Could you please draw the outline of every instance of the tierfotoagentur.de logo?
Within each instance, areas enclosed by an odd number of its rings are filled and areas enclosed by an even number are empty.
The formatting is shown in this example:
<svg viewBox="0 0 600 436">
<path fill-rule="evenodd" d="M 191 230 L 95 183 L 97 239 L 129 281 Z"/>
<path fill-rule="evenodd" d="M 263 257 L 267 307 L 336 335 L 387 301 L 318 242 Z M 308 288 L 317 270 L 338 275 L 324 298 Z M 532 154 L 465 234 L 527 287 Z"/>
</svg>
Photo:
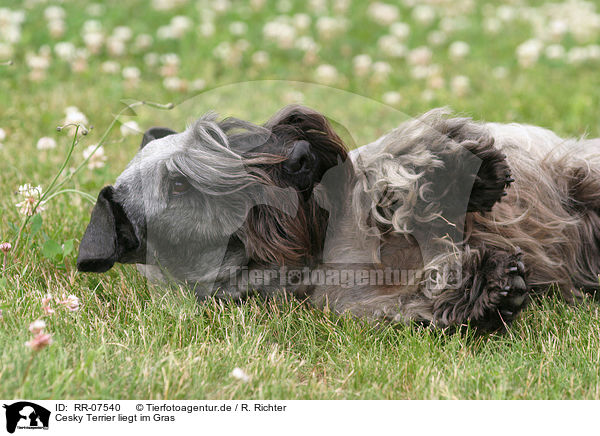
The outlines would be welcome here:
<svg viewBox="0 0 600 436">
<path fill-rule="evenodd" d="M 51 412 L 45 408 L 34 403 L 25 401 L 21 401 L 8 405 L 4 404 L 6 419 L 6 429 L 10 434 L 14 433 L 16 429 L 22 430 L 23 429 L 30 430 L 41 429 L 48 430 Z"/>
</svg>

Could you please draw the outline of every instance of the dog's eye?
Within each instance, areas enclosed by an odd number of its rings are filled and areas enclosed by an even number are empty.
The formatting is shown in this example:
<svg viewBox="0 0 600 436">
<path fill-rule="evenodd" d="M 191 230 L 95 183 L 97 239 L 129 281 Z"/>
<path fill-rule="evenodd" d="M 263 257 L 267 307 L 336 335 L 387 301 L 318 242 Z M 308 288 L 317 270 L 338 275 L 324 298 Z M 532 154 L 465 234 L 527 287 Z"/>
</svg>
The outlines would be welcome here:
<svg viewBox="0 0 600 436">
<path fill-rule="evenodd" d="M 184 193 L 188 191 L 191 187 L 189 183 L 184 179 L 177 179 L 172 182 L 171 187 L 171 193 L 174 195 L 179 195 Z"/>
</svg>

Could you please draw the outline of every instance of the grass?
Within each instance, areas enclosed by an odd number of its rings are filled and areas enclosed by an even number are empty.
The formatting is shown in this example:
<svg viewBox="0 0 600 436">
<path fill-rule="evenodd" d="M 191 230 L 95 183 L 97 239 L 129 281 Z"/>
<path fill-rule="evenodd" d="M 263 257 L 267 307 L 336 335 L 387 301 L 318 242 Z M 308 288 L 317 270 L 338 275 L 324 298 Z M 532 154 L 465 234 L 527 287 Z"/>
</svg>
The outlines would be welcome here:
<svg viewBox="0 0 600 436">
<path fill-rule="evenodd" d="M 43 224 L 37 233 L 28 225 L 19 246 L 8 255 L 6 270 L 0 281 L 0 398 L 142 398 L 413 399 L 599 399 L 600 323 L 597 303 L 586 302 L 573 308 L 553 296 L 534 302 L 507 334 L 481 337 L 448 334 L 414 327 L 374 327 L 360 321 L 317 311 L 295 301 L 262 301 L 254 298 L 242 305 L 213 301 L 198 307 L 191 297 L 167 298 L 145 282 L 132 266 L 118 266 L 105 275 L 75 274 L 73 254 L 60 263 L 44 257 L 42 248 L 47 240 L 79 242 L 89 216 L 90 204 L 75 194 L 56 197 L 42 214 Z M 262 41 L 262 25 L 279 14 L 273 1 L 259 11 L 233 7 L 216 18 L 217 32 L 212 37 L 199 37 L 193 30 L 177 40 L 156 41 L 150 51 L 178 53 L 182 61 L 179 76 L 189 80 L 204 78 L 208 90 L 197 97 L 164 89 L 158 69 L 145 67 L 142 53 L 131 53 L 116 59 L 123 66 L 138 66 L 143 73 L 138 87 L 126 87 L 121 77 L 101 73 L 100 64 L 112 57 L 104 52 L 89 57 L 87 71 L 73 74 L 67 63 L 54 58 L 43 81 L 35 82 L 28 77 L 27 53 L 63 40 L 82 46 L 80 27 L 90 16 L 82 2 L 64 2 L 66 34 L 55 40 L 48 34 L 41 5 L 27 9 L 20 42 L 16 43 L 12 66 L 0 66 L 0 126 L 8 133 L 0 153 L 0 241 L 13 240 L 22 219 L 15 207 L 17 186 L 25 182 L 47 186 L 60 166 L 71 140 L 67 132 L 56 133 L 66 106 L 79 106 L 96 128 L 76 147 L 72 167 L 82 162 L 81 149 L 97 142 L 126 97 L 178 104 L 172 112 L 140 108 L 133 119 L 143 126 L 159 124 L 182 128 L 187 121 L 210 109 L 260 122 L 288 101 L 289 90 L 302 91 L 305 103 L 331 115 L 351 145 L 368 142 L 406 118 L 443 104 L 481 120 L 523 122 L 549 127 L 562 135 L 600 135 L 597 63 L 576 65 L 542 58 L 531 69 L 520 68 L 514 56 L 516 46 L 532 36 L 531 27 L 519 19 L 506 24 L 501 37 L 485 34 L 481 23 L 486 3 L 496 7 L 498 2 L 476 2 L 476 7 L 464 16 L 468 26 L 452 33 L 444 45 L 432 49 L 447 84 L 455 74 L 469 76 L 472 88 L 466 96 L 457 96 L 448 85 L 434 92 L 430 100 L 423 98 L 426 81 L 412 79 L 405 60 L 388 60 L 394 71 L 382 84 L 352 74 L 352 57 L 363 52 L 382 60 L 376 42 L 386 29 L 365 19 L 366 4 L 354 0 L 346 14 L 349 28 L 343 36 L 322 44 L 318 63 L 332 63 L 342 77 L 334 89 L 302 83 L 313 81 L 315 66 L 306 64 L 298 51 L 285 51 Z M 100 21 L 107 32 L 120 25 L 129 25 L 135 34 L 152 33 L 175 15 L 187 15 L 198 25 L 204 9 L 190 1 L 169 12 L 156 12 L 144 1 L 108 2 Z M 139 136 L 122 138 L 117 129 L 105 146 L 108 159 L 105 168 L 81 171 L 68 186 L 95 196 L 102 186 L 112 183 L 138 148 Z M 226 30 L 229 23 L 240 19 L 250 24 L 246 38 L 252 47 L 237 67 L 228 66 L 214 56 L 212 50 L 219 42 L 236 40 Z M 29 323 L 43 317 L 55 343 L 34 355 L 23 343 L 30 339 Z M 43 316 L 41 299 L 50 291 L 54 295 L 73 294 L 81 299 L 81 310 L 72 312 L 57 307 L 55 315 Z M 406 45 L 412 48 L 427 44 L 427 36 L 440 22 L 425 26 L 412 21 L 409 7 L 400 6 L 401 17 L 414 29 Z M 467 40 L 472 52 L 461 62 L 449 60 L 446 47 L 453 40 Z M 261 70 L 251 66 L 250 53 L 260 48 L 270 53 L 270 64 Z M 387 91 L 400 91 L 403 100 L 394 108 L 377 103 Z M 42 135 L 54 137 L 59 145 L 55 150 L 37 151 L 36 142 Z M 245 384 L 229 375 L 238 366 L 251 377 Z M 307 11 L 302 2 L 293 0 L 290 14 Z M 497 79 L 492 72 L 498 67 L 506 67 L 507 77 Z M 577 44 L 566 38 L 567 48 Z"/>
</svg>

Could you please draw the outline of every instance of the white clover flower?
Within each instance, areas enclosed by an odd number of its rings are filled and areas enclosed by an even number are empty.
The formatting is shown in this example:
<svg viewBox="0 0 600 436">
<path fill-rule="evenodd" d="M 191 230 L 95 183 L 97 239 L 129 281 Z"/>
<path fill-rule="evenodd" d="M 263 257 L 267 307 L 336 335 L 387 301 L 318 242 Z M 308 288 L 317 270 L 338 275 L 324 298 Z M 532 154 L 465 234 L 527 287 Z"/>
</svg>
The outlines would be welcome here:
<svg viewBox="0 0 600 436">
<path fill-rule="evenodd" d="M 551 44 L 545 48 L 544 53 L 547 58 L 553 60 L 559 60 L 564 58 L 566 53 L 566 51 L 565 47 L 559 44 Z"/>
<path fill-rule="evenodd" d="M 106 47 L 108 51 L 111 56 L 118 56 L 118 57 L 126 55 L 126 46 L 124 42 L 120 39 L 111 36 L 106 39 Z"/>
<path fill-rule="evenodd" d="M 153 52 L 151 52 L 144 55 L 144 61 L 145 65 L 149 67 L 153 67 L 157 65 L 159 62 L 160 58 L 158 54 Z"/>
<path fill-rule="evenodd" d="M 302 51 L 307 52 L 315 52 L 319 50 L 319 46 L 315 40 L 312 37 L 308 36 L 303 36 L 299 38 L 298 39 L 295 44 L 295 47 Z"/>
<path fill-rule="evenodd" d="M 140 78 L 141 74 L 140 69 L 134 66 L 123 67 L 122 74 L 123 78 L 128 81 L 138 81 Z"/>
<path fill-rule="evenodd" d="M 217 45 L 213 50 L 213 55 L 217 58 L 223 60 L 227 65 L 234 66 L 238 65 L 242 59 L 242 51 L 237 48 L 233 46 L 228 42 L 224 41 Z"/>
<path fill-rule="evenodd" d="M 93 19 L 85 21 L 82 27 L 81 34 L 82 36 L 86 34 L 87 33 L 97 33 L 102 32 L 102 25 L 100 21 Z"/>
<path fill-rule="evenodd" d="M 318 14 L 324 13 L 327 9 L 327 1 L 325 0 L 309 0 L 309 6 L 310 10 L 314 11 L 314 13 L 320 13 Z"/>
<path fill-rule="evenodd" d="M 390 27 L 390 33 L 395 36 L 401 41 L 405 41 L 408 37 L 410 34 L 410 27 L 407 23 L 401 22 L 394 22 Z"/>
<path fill-rule="evenodd" d="M 483 28 L 486 33 L 493 35 L 495 35 L 499 33 L 502 27 L 502 23 L 498 18 L 492 17 L 490 17 L 483 20 Z"/>
<path fill-rule="evenodd" d="M 181 38 L 189 30 L 190 30 L 193 24 L 192 20 L 188 16 L 176 16 L 171 19 L 170 25 L 172 33 L 175 38 Z"/>
<path fill-rule="evenodd" d="M 569 31 L 569 27 L 568 23 L 564 20 L 560 19 L 553 19 L 548 25 L 547 33 L 549 37 L 549 39 L 555 42 L 559 42 L 565 35 Z"/>
<path fill-rule="evenodd" d="M 434 30 L 428 34 L 427 39 L 428 43 L 434 46 L 438 46 L 443 44 L 447 41 L 447 37 L 446 33 L 439 30 Z"/>
<path fill-rule="evenodd" d="M 429 89 L 425 89 L 421 94 L 421 100 L 428 103 L 435 99 L 435 94 L 433 90 Z"/>
<path fill-rule="evenodd" d="M 53 149 L 57 146 L 56 142 L 53 138 L 49 137 L 42 137 L 37 141 L 36 148 L 39 150 L 44 150 Z"/>
<path fill-rule="evenodd" d="M 192 91 L 199 91 L 203 90 L 206 86 L 206 81 L 203 79 L 199 78 L 192 81 L 189 85 L 189 90 Z"/>
<path fill-rule="evenodd" d="M 402 101 L 402 97 L 400 93 L 395 91 L 390 91 L 383 94 L 382 99 L 385 104 L 393 106 L 397 105 Z"/>
<path fill-rule="evenodd" d="M 47 26 L 51 37 L 55 38 L 59 38 L 63 36 L 66 30 L 66 25 L 64 21 L 62 20 L 52 20 L 47 23 Z"/>
<path fill-rule="evenodd" d="M 439 27 L 442 32 L 450 33 L 467 28 L 469 25 L 468 19 L 467 21 L 465 17 L 450 17 L 446 16 L 440 20 Z"/>
<path fill-rule="evenodd" d="M 88 169 L 92 170 L 97 169 L 104 167 L 107 158 L 104 152 L 104 148 L 101 146 L 96 149 L 97 145 L 91 145 L 85 149 L 84 149 L 82 153 L 84 160 L 89 158 L 87 163 Z"/>
<path fill-rule="evenodd" d="M 384 35 L 380 37 L 377 43 L 378 47 L 383 53 L 385 55 L 392 58 L 400 58 L 405 56 L 407 52 L 407 48 L 396 36 L 392 35 Z"/>
<path fill-rule="evenodd" d="M 372 65 L 372 61 L 371 57 L 367 54 L 361 54 L 353 57 L 353 66 L 355 75 L 362 77 L 366 76 L 370 71 Z"/>
<path fill-rule="evenodd" d="M 101 71 L 108 74 L 117 74 L 120 72 L 120 68 L 121 68 L 119 63 L 115 61 L 106 61 L 101 64 Z"/>
<path fill-rule="evenodd" d="M 26 62 L 29 68 L 33 70 L 45 70 L 49 67 L 50 63 L 47 57 L 33 54 L 31 54 L 26 56 Z"/>
<path fill-rule="evenodd" d="M 327 64 L 322 64 L 317 67 L 315 71 L 315 80 L 319 83 L 326 85 L 333 85 L 339 79 L 337 70 L 334 66 Z"/>
<path fill-rule="evenodd" d="M 248 28 L 247 24 L 241 21 L 235 21 L 230 23 L 229 27 L 229 31 L 232 35 L 237 36 L 241 36 L 247 33 Z"/>
<path fill-rule="evenodd" d="M 507 5 L 502 5 L 497 8 L 496 13 L 497 18 L 503 21 L 507 22 L 511 21 L 515 19 L 517 15 L 517 11 L 516 10 L 513 6 Z"/>
<path fill-rule="evenodd" d="M 292 19 L 293 26 L 299 31 L 302 32 L 307 31 L 310 27 L 311 23 L 311 19 L 310 15 L 303 13 L 298 13 L 293 16 Z"/>
<path fill-rule="evenodd" d="M 44 11 L 44 16 L 47 21 L 59 20 L 63 20 L 65 17 L 65 12 L 63 8 L 59 6 L 48 6 Z"/>
<path fill-rule="evenodd" d="M 445 81 L 443 77 L 439 74 L 433 73 L 428 77 L 427 82 L 427 86 L 429 89 L 436 90 L 444 88 L 445 84 Z"/>
<path fill-rule="evenodd" d="M 149 49 L 152 45 L 154 41 L 152 36 L 148 34 L 139 34 L 135 39 L 134 43 L 134 47 L 138 50 L 145 50 Z"/>
<path fill-rule="evenodd" d="M 596 44 L 591 44 L 586 47 L 588 59 L 593 61 L 597 61 L 600 60 L 600 45 Z"/>
<path fill-rule="evenodd" d="M 452 92 L 459 97 L 465 96 L 470 90 L 470 82 L 469 78 L 463 75 L 458 75 L 451 79 L 450 87 Z"/>
<path fill-rule="evenodd" d="M 88 65 L 87 60 L 89 53 L 86 49 L 78 49 L 76 53 L 75 59 L 70 63 L 71 69 L 73 72 L 78 73 L 84 72 L 88 69 Z"/>
<path fill-rule="evenodd" d="M 186 81 L 180 78 L 176 77 L 166 77 L 163 81 L 163 85 L 167 90 L 171 91 L 184 92 L 188 89 L 188 85 Z"/>
<path fill-rule="evenodd" d="M 158 11 L 164 11 L 171 10 L 178 7 L 186 4 L 188 0 L 152 0 L 152 8 Z"/>
<path fill-rule="evenodd" d="M 251 379 L 250 378 L 246 373 L 245 371 L 238 367 L 236 367 L 231 373 L 232 377 L 243 382 L 247 382 Z"/>
<path fill-rule="evenodd" d="M 571 64 L 580 64 L 586 62 L 588 59 L 588 55 L 587 51 L 585 47 L 574 47 L 569 50 L 567 57 L 567 62 Z"/>
<path fill-rule="evenodd" d="M 252 54 L 251 59 L 253 64 L 258 67 L 261 68 L 267 67 L 270 61 L 270 58 L 268 52 L 264 51 L 256 51 L 256 52 Z"/>
<path fill-rule="evenodd" d="M 133 32 L 131 28 L 127 26 L 118 26 L 114 28 L 112 33 L 112 37 L 119 40 L 123 42 L 127 42 L 131 40 L 133 36 Z"/>
<path fill-rule="evenodd" d="M 333 3 L 333 10 L 338 14 L 345 14 L 350 6 L 351 0 L 334 0 Z"/>
<path fill-rule="evenodd" d="M 143 133 L 140 128 L 137 122 L 132 120 L 128 121 L 121 124 L 120 129 L 121 134 L 124 136 L 136 135 L 140 133 Z"/>
<path fill-rule="evenodd" d="M 100 32 L 90 32 L 83 35 L 84 43 L 89 51 L 94 54 L 98 54 L 104 42 L 104 35 Z"/>
<path fill-rule="evenodd" d="M 35 211 L 34 209 L 35 205 L 39 201 L 43 194 L 41 186 L 34 187 L 29 184 L 25 184 L 18 187 L 18 195 L 23 200 L 15 204 L 21 214 L 27 216 L 32 216 L 36 213 L 42 213 L 45 209 L 44 204 L 45 202 L 39 204 Z"/>
<path fill-rule="evenodd" d="M 344 32 L 346 28 L 346 21 L 342 18 L 337 18 L 324 16 L 317 19 L 316 26 L 319 37 L 325 40 L 330 40 L 338 36 Z"/>
<path fill-rule="evenodd" d="M 167 53 L 160 56 L 160 63 L 162 64 L 160 70 L 160 75 L 164 77 L 172 77 L 177 76 L 179 71 L 180 59 L 178 55 L 174 53 Z"/>
<path fill-rule="evenodd" d="M 86 126 L 88 123 L 88 119 L 76 106 L 70 106 L 65 109 L 66 116 L 63 123 L 66 124 L 78 124 Z"/>
<path fill-rule="evenodd" d="M 436 13 L 433 7 L 429 5 L 423 4 L 417 6 L 413 9 L 412 16 L 415 21 L 422 25 L 426 26 L 432 24 L 436 17 Z"/>
<path fill-rule="evenodd" d="M 407 60 L 410 65 L 419 66 L 425 66 L 431 63 L 433 53 L 429 48 L 425 46 L 421 46 L 414 49 L 409 52 L 407 56 Z"/>
<path fill-rule="evenodd" d="M 263 28 L 263 35 L 266 40 L 276 43 L 279 48 L 284 49 L 290 49 L 294 47 L 296 36 L 296 31 L 294 27 L 286 23 L 278 21 L 272 21 L 265 24 Z"/>
<path fill-rule="evenodd" d="M 387 80 L 392 70 L 392 68 L 390 64 L 386 62 L 382 61 L 377 61 L 372 66 L 372 73 L 371 79 L 377 83 L 381 83 Z"/>
<path fill-rule="evenodd" d="M 54 47 L 54 51 L 58 58 L 62 60 L 69 61 L 74 58 L 76 53 L 76 49 L 75 45 L 70 42 L 57 42 Z"/>
<path fill-rule="evenodd" d="M 419 80 L 427 78 L 431 75 L 430 71 L 430 66 L 428 65 L 416 65 L 411 68 L 410 73 L 412 78 Z"/>
<path fill-rule="evenodd" d="M 469 44 L 463 41 L 456 41 L 450 44 L 448 51 L 449 51 L 449 56 L 452 60 L 456 61 L 464 59 L 470 52 L 470 48 Z"/>
<path fill-rule="evenodd" d="M 199 25 L 198 28 L 201 36 L 206 37 L 211 37 L 215 34 L 216 28 L 213 22 L 207 21 L 205 21 Z"/>
<path fill-rule="evenodd" d="M 527 68 L 531 67 L 538 61 L 541 51 L 543 47 L 542 43 L 538 40 L 534 39 L 530 39 L 517 47 L 516 52 L 517 58 L 519 63 L 522 67 Z"/>
<path fill-rule="evenodd" d="M 0 128 L 0 142 L 4 141 L 6 138 L 6 133 L 4 129 L 2 128 Z"/>
<path fill-rule="evenodd" d="M 220 14 L 222 14 L 230 10 L 231 6 L 231 2 L 228 0 L 213 0 L 211 3 L 212 9 L 216 12 Z"/>
<path fill-rule="evenodd" d="M 11 58 L 14 54 L 14 50 L 13 46 L 7 43 L 0 41 L 0 59 L 4 59 L 3 60 Z"/>
<path fill-rule="evenodd" d="M 375 22 L 380 25 L 384 26 L 388 26 L 398 20 L 399 16 L 399 10 L 397 6 L 380 2 L 375 2 L 370 4 L 367 10 L 367 15 Z"/>
</svg>

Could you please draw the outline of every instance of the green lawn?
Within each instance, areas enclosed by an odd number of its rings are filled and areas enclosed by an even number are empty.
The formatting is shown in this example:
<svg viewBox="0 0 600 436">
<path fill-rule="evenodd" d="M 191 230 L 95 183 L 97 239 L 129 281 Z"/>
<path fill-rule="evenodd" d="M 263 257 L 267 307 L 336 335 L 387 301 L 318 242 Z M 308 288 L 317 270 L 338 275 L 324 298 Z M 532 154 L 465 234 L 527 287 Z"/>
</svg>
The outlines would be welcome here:
<svg viewBox="0 0 600 436">
<path fill-rule="evenodd" d="M 83 162 L 83 149 L 98 143 L 126 98 L 176 105 L 171 111 L 142 106 L 124 113 L 122 120 L 135 120 L 142 128 L 157 124 L 179 129 L 208 110 L 261 122 L 283 105 L 298 100 L 329 115 L 351 147 L 366 143 L 411 116 L 442 105 L 481 120 L 538 124 L 566 136 L 600 136 L 600 28 L 585 20 L 600 12 L 600 1 L 549 7 L 542 2 L 483 2 L 455 1 L 415 7 L 407 0 L 388 10 L 373 2 L 331 0 L 306 2 L 298 0 L 252 1 L 251 6 L 235 1 L 105 1 L 104 7 L 85 1 L 61 1 L 62 12 L 32 1 L 0 0 L 0 27 L 0 62 L 12 60 L 12 65 L 0 65 L 0 158 L 0 241 L 15 243 L 24 218 L 17 208 L 19 186 L 28 183 L 48 189 L 74 139 L 67 130 L 55 131 L 64 122 L 66 107 L 76 106 L 94 127 L 76 146 L 63 176 Z M 198 306 L 191 297 L 163 297 L 160 290 L 150 287 L 132 266 L 118 266 L 103 276 L 75 273 L 76 249 L 92 209 L 87 197 L 71 191 L 55 197 L 24 228 L 17 247 L 8 253 L 0 282 L 0 398 L 132 398 L 407 399 L 561 399 L 599 399 L 600 323 L 597 304 L 589 301 L 574 308 L 553 297 L 534 302 L 507 334 L 482 337 L 455 335 L 413 327 L 375 327 L 358 320 L 321 313 L 295 301 L 261 301 L 255 298 L 242 305 L 213 302 Z M 105 166 L 90 170 L 86 165 L 61 187 L 95 196 L 103 185 L 112 183 L 138 148 L 141 135 L 122 136 L 118 123 L 104 142 Z M 23 344 L 32 338 L 28 325 L 43 318 L 54 343 L 36 353 Z M 54 314 L 44 314 L 42 299 L 50 292 L 55 298 L 72 294 L 80 299 L 80 310 L 72 311 L 53 300 Z M 55 149 L 37 150 L 40 137 L 51 137 L 58 143 Z M 239 367 L 249 376 L 243 381 L 230 374 Z M 468 53 L 454 44 L 455 40 L 468 43 Z M 160 56 L 175 52 L 179 63 Z M 530 38 L 535 42 L 516 50 Z"/>
</svg>

